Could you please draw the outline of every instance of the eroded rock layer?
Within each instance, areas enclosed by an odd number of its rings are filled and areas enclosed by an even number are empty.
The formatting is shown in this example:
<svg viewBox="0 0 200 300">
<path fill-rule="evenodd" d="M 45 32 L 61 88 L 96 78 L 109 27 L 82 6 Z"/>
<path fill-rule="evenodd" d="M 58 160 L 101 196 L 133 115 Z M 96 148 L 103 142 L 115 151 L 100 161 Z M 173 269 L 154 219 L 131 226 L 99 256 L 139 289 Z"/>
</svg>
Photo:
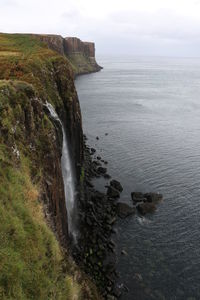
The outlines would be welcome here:
<svg viewBox="0 0 200 300">
<path fill-rule="evenodd" d="M 62 55 L 64 55 L 69 59 L 72 64 L 72 67 L 74 71 L 75 75 L 77 75 L 94 72 L 100 71 L 102 68 L 97 63 L 95 57 L 95 44 L 92 42 L 84 42 L 79 39 L 80 38 L 73 37 L 69 37 L 63 38 L 62 36 L 58 35 L 34 35 L 37 37 L 42 41 L 48 44 L 48 47 L 53 50 L 56 51 Z"/>
</svg>

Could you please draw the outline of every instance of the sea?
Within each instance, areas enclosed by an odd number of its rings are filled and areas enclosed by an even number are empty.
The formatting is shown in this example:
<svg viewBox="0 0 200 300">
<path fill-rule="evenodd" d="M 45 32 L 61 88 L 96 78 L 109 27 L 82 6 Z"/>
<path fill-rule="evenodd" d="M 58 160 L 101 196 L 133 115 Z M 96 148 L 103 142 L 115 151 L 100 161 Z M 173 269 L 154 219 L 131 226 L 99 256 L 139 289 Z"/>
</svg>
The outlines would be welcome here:
<svg viewBox="0 0 200 300">
<path fill-rule="evenodd" d="M 159 204 L 155 213 L 144 216 L 138 214 L 118 221 L 115 226 L 117 233 L 113 238 L 116 244 L 117 258 L 116 267 L 119 274 L 118 284 L 130 292 L 124 292 L 121 300 L 194 300 L 200 299 L 200 58 L 135 57 L 118 57 L 100 56 L 97 61 L 104 69 L 100 72 L 77 77 L 75 82 L 81 106 L 84 132 L 88 138 L 88 144 L 97 149 L 97 154 L 107 161 L 108 172 L 113 178 L 120 181 L 124 189 L 119 200 L 132 206 L 131 192 L 158 192 L 163 194 L 163 201 Z M 101 189 L 109 182 L 101 179 L 96 185 Z M 128 254 L 122 255 L 122 250 Z"/>
</svg>

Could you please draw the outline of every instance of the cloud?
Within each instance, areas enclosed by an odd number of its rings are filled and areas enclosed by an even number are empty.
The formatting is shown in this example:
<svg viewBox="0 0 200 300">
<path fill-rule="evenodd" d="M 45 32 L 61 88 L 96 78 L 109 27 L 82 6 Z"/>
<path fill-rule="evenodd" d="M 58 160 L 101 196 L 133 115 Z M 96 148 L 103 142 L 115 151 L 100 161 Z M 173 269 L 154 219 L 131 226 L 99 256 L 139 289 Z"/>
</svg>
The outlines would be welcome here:
<svg viewBox="0 0 200 300">
<path fill-rule="evenodd" d="M 199 17 L 200 5 L 200 0 L 122 0 L 103 0 L 99 1 L 89 0 L 28 0 L 0 0 L 0 31 L 5 32 L 26 32 L 62 34 L 64 36 L 77 36 L 84 40 L 92 40 L 96 42 L 97 52 L 109 52 L 149 55 L 150 54 L 173 55 L 173 50 L 175 55 L 195 55 L 200 52 L 200 21 Z"/>
<path fill-rule="evenodd" d="M 14 0 L 0 0 L 0 6 L 1 8 L 5 7 L 9 7 L 14 6 L 14 7 L 18 6 L 18 3 Z"/>
</svg>

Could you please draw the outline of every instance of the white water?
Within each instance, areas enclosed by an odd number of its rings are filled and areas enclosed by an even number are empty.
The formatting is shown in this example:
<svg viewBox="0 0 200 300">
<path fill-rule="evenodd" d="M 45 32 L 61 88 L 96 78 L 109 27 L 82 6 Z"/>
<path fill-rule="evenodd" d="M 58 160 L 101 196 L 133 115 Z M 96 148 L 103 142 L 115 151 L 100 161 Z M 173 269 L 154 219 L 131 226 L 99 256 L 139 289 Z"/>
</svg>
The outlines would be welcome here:
<svg viewBox="0 0 200 300">
<path fill-rule="evenodd" d="M 68 231 L 71 236 L 72 236 L 74 241 L 76 242 L 77 236 L 76 228 L 74 219 L 75 209 L 75 187 L 72 164 L 71 162 L 69 150 L 65 131 L 62 123 L 58 116 L 53 107 L 50 103 L 46 102 L 46 106 L 48 109 L 51 115 L 51 117 L 59 122 L 62 128 L 63 138 L 62 153 L 61 164 L 63 180 L 64 184 L 65 198 L 68 220 Z"/>
</svg>

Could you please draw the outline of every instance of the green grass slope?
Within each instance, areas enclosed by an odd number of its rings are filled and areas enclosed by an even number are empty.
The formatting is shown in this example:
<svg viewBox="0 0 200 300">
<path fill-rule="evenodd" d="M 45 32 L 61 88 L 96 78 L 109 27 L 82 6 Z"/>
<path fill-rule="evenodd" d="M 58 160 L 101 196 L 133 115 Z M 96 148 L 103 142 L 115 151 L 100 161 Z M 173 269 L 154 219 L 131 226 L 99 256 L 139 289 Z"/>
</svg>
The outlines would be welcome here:
<svg viewBox="0 0 200 300">
<path fill-rule="evenodd" d="M 0 299 L 35 299 L 39 300 L 54 299 L 64 299 L 68 300 L 83 299 L 99 299 L 95 288 L 84 274 L 79 270 L 65 250 L 62 249 L 44 215 L 44 208 L 41 196 L 44 171 L 43 155 L 47 151 L 53 151 L 53 141 L 55 137 L 55 129 L 48 117 L 41 109 L 40 102 L 49 101 L 54 107 L 62 109 L 63 104 L 55 86 L 55 72 L 59 72 L 59 81 L 66 86 L 69 99 L 73 99 L 74 91 L 71 76 L 72 71 L 67 60 L 52 51 L 35 39 L 27 35 L 12 35 L 0 34 Z"/>
</svg>

